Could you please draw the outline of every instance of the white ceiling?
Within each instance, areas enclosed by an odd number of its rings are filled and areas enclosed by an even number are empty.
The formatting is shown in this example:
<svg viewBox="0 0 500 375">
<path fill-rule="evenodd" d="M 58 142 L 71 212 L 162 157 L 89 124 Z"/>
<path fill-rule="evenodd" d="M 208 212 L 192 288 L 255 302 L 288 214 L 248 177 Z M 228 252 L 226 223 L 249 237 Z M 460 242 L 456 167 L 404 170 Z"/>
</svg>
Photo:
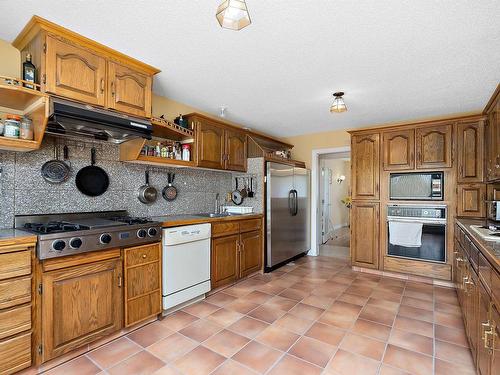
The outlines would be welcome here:
<svg viewBox="0 0 500 375">
<path fill-rule="evenodd" d="M 72 0 L 0 0 L 0 37 L 11 42 L 34 13 L 162 69 L 154 83 L 155 92 L 217 115 L 220 105 L 228 106 L 227 119 L 279 136 L 288 136 L 323 131 L 358 127 L 394 121 L 478 110 L 483 108 L 500 79 L 500 0 L 378 0 L 246 0 L 253 23 L 239 32 L 221 29 L 215 18 L 215 11 L 220 0 Z M 345 99 L 349 112 L 342 114 L 330 114 L 331 94 L 339 89 L 346 92 Z"/>
</svg>

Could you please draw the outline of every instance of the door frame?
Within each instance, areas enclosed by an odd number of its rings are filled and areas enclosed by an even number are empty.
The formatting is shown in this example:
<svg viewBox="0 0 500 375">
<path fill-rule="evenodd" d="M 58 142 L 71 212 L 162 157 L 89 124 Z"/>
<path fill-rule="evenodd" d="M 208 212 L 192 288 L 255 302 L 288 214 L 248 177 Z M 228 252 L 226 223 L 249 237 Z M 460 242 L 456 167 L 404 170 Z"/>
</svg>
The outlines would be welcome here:
<svg viewBox="0 0 500 375">
<path fill-rule="evenodd" d="M 344 146 L 340 147 L 315 149 L 312 150 L 311 161 L 311 240 L 310 249 L 307 255 L 314 256 L 319 256 L 318 231 L 318 227 L 321 228 L 321 221 L 319 209 L 321 206 L 319 201 L 320 199 L 319 187 L 320 181 L 320 170 L 319 161 L 320 155 L 329 154 L 339 154 L 352 151 L 350 146 Z"/>
</svg>

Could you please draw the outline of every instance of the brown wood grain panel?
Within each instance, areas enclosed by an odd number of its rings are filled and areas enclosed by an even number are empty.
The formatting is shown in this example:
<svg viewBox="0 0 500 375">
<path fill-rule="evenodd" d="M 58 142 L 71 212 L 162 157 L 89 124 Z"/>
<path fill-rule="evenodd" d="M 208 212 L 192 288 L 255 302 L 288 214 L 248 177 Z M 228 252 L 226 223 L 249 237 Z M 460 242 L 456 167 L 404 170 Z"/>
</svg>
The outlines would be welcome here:
<svg viewBox="0 0 500 375">
<path fill-rule="evenodd" d="M 452 124 L 447 124 L 443 125 L 421 127 L 416 129 L 416 148 L 417 152 L 416 161 L 416 165 L 417 169 L 439 168 L 448 168 L 452 167 L 452 135 L 453 133 Z"/>
<path fill-rule="evenodd" d="M 23 277 L 1 281 L 0 282 L 0 309 L 7 308 L 18 305 L 30 302 L 31 300 L 31 276 L 26 276 L 28 277 Z"/>
<path fill-rule="evenodd" d="M 414 169 L 415 163 L 415 159 L 414 155 L 415 151 L 415 133 L 414 129 L 403 129 L 405 130 L 400 130 L 383 133 L 383 169 L 388 171 L 399 170 L 410 170 Z"/>
<path fill-rule="evenodd" d="M 104 260 L 106 260 L 121 257 L 121 252 L 119 248 L 118 248 L 108 250 L 91 252 L 83 254 L 74 255 L 63 257 L 57 258 L 47 259 L 42 262 L 43 271 L 51 271 L 64 268 L 87 264 Z"/>
<path fill-rule="evenodd" d="M 457 216 L 462 217 L 485 217 L 486 213 L 486 206 L 485 202 L 486 196 L 486 184 L 467 184 L 465 185 L 458 185 L 457 190 Z"/>
<path fill-rule="evenodd" d="M 31 364 L 31 333 L 27 333 L 8 339 L 0 341 L 0 374 L 4 374 L 6 375 L 15 373 L 30 366 Z"/>
<path fill-rule="evenodd" d="M 32 308 L 30 304 L 25 305 L 7 309 L 0 310 L 0 339 L 4 339 L 9 336 L 12 336 L 21 332 L 31 330 L 31 317 L 32 319 L 31 310 Z"/>
<path fill-rule="evenodd" d="M 212 237 L 217 237 L 229 235 L 239 233 L 240 229 L 240 222 L 238 221 L 232 221 L 228 222 L 217 222 L 212 224 L 211 233 L 212 233 Z"/>
<path fill-rule="evenodd" d="M 484 121 L 476 121 L 478 122 L 464 123 L 457 124 L 457 168 L 458 166 L 457 181 L 460 183 L 468 183 L 483 182 L 484 166 Z"/>
<path fill-rule="evenodd" d="M 239 239 L 239 234 L 212 239 L 211 254 L 211 282 L 212 288 L 216 288 L 225 285 L 229 284 L 237 280 L 239 276 L 239 259 L 238 255 Z"/>
<path fill-rule="evenodd" d="M 249 220 L 241 220 L 240 223 L 240 232 L 246 232 L 256 230 L 261 228 L 262 224 L 262 220 L 260 219 L 253 219 Z"/>
<path fill-rule="evenodd" d="M 412 274 L 427 277 L 446 280 L 451 280 L 451 265 L 447 264 L 442 264 L 427 262 L 417 261 L 406 259 L 384 256 L 384 270 Z"/>
<path fill-rule="evenodd" d="M 11 278 L 19 276 L 28 275 L 31 273 L 31 251 L 27 250 L 25 251 L 21 251 L 9 253 L 0 254 L 0 280 Z"/>
<path fill-rule="evenodd" d="M 377 269 L 379 264 L 379 234 L 380 206 L 379 202 L 359 202 L 355 201 L 352 205 L 351 214 L 351 258 L 352 264 L 357 266 Z"/>
<path fill-rule="evenodd" d="M 126 301 L 126 317 L 125 324 L 127 327 L 135 324 L 139 322 L 158 315 L 161 311 L 161 292 L 159 289 L 158 291 L 144 295 L 140 297 L 130 300 Z"/>
<path fill-rule="evenodd" d="M 240 277 L 244 277 L 258 271 L 262 268 L 262 233 L 259 229 L 251 232 L 245 233 L 240 234 Z"/>
<path fill-rule="evenodd" d="M 142 264 L 159 261 L 161 256 L 161 243 L 149 244 L 126 249 L 125 252 L 125 267 L 129 267 Z"/>
<path fill-rule="evenodd" d="M 377 134 L 353 135 L 351 139 L 351 169 L 352 199 L 367 199 L 378 200 L 380 196 L 380 137 L 378 133 Z"/>
<path fill-rule="evenodd" d="M 247 137 L 245 133 L 241 131 L 237 131 L 226 129 L 225 132 L 225 152 L 226 156 L 225 165 L 225 169 L 229 170 L 240 171 L 247 171 Z"/>
</svg>

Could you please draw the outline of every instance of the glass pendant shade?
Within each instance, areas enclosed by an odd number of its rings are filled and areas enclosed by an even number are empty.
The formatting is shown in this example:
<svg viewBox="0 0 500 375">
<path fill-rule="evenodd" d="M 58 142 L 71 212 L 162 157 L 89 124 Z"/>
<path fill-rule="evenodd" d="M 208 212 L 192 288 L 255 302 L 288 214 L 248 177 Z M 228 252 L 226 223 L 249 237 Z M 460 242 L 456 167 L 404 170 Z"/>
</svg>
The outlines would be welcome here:
<svg viewBox="0 0 500 375">
<path fill-rule="evenodd" d="M 250 18 L 246 4 L 244 0 L 224 0 L 219 6 L 217 10 L 216 17 L 221 27 L 233 30 L 240 30 L 245 27 L 251 24 Z"/>
<path fill-rule="evenodd" d="M 342 96 L 345 94 L 342 92 L 338 92 L 333 94 L 334 98 L 334 100 L 330 108 L 330 112 L 342 113 L 343 112 L 347 111 L 347 106 L 346 106 Z"/>
</svg>

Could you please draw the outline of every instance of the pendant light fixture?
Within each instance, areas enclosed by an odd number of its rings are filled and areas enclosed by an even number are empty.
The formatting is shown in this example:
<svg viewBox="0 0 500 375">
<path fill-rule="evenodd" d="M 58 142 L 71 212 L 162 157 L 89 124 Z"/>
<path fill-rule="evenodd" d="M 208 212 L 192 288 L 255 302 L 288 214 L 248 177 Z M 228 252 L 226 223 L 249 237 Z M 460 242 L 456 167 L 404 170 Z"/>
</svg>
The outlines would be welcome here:
<svg viewBox="0 0 500 375">
<path fill-rule="evenodd" d="M 343 112 L 347 111 L 347 108 L 343 99 L 344 92 L 337 92 L 333 94 L 334 98 L 334 100 L 330 108 L 330 112 L 342 113 Z"/>
<path fill-rule="evenodd" d="M 216 17 L 221 27 L 229 29 L 238 31 L 251 24 L 249 13 L 246 5 L 245 0 L 224 0 L 219 6 L 216 13 Z"/>
</svg>

